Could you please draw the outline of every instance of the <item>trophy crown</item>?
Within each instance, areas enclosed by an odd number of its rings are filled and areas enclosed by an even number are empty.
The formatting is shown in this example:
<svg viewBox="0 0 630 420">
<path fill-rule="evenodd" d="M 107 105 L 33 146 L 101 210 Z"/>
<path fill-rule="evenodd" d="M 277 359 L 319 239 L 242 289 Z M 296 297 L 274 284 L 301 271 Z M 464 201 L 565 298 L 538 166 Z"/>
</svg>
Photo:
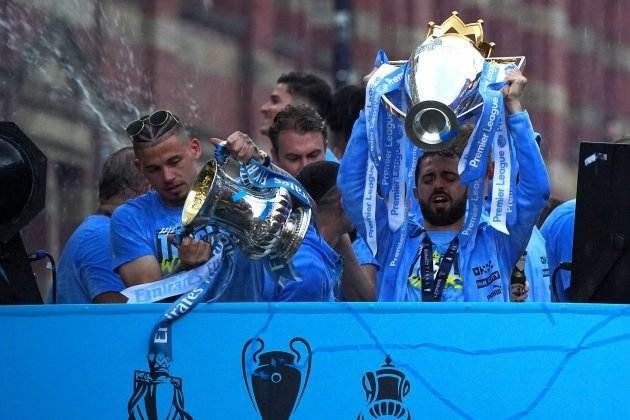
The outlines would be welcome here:
<svg viewBox="0 0 630 420">
<path fill-rule="evenodd" d="M 452 34 L 466 38 L 470 40 L 478 51 L 486 58 L 490 56 L 495 46 L 493 42 L 490 43 L 484 42 L 483 23 L 483 19 L 478 19 L 477 22 L 467 24 L 460 18 L 458 11 L 453 11 L 451 16 L 446 19 L 441 25 L 437 25 L 432 21 L 428 22 L 427 38 L 431 36 L 436 37 L 440 37 L 448 34 Z"/>
</svg>

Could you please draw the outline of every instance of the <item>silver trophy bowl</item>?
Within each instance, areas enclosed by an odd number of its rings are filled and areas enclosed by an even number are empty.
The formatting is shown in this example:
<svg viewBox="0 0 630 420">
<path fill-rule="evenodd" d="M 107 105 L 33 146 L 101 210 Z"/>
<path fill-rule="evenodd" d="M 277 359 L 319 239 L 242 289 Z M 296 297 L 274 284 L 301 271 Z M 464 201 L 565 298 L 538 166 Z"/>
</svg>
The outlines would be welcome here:
<svg viewBox="0 0 630 420">
<path fill-rule="evenodd" d="M 182 225 L 186 228 L 192 229 L 196 227 L 210 225 L 224 228 L 237 238 L 238 245 L 251 259 L 260 259 L 268 256 L 288 260 L 293 256 L 301 244 L 309 226 L 311 215 L 311 208 L 293 206 L 292 196 L 285 188 L 269 189 L 256 189 L 243 186 L 224 172 L 215 160 L 211 160 L 204 165 L 186 199 L 182 216 Z"/>
<path fill-rule="evenodd" d="M 478 90 L 480 77 L 486 61 L 492 61 L 504 67 L 511 63 L 520 68 L 524 63 L 524 57 L 511 57 L 489 58 L 495 43 L 484 43 L 483 38 L 483 20 L 468 24 L 464 23 L 455 11 L 441 26 L 429 21 L 427 37 L 413 52 L 408 61 L 394 61 L 389 64 L 397 65 L 408 64 L 405 76 L 405 88 L 407 95 L 407 113 L 400 109 L 385 95 L 382 99 L 387 109 L 404 121 L 406 134 L 414 144 L 424 150 L 432 151 L 448 149 L 468 140 L 463 134 L 462 126 L 469 123 L 474 125 L 483 102 Z"/>
</svg>

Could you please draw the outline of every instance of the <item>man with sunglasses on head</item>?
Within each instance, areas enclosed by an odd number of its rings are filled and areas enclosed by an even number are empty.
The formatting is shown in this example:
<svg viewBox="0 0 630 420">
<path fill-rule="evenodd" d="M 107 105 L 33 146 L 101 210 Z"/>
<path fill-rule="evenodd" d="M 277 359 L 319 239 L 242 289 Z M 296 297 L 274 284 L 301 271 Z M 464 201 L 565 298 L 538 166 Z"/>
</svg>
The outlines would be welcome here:
<svg viewBox="0 0 630 420">
<path fill-rule="evenodd" d="M 113 214 L 111 232 L 114 261 L 114 267 L 128 287 L 140 284 L 152 282 L 183 269 L 195 267 L 207 261 L 210 255 L 210 245 L 204 241 L 185 238 L 178 250 L 171 242 L 169 236 L 173 234 L 177 225 L 181 222 L 181 213 L 184 202 L 197 174 L 196 162 L 201 156 L 201 145 L 198 139 L 190 137 L 176 115 L 164 110 L 160 110 L 130 123 L 126 130 L 132 140 L 135 157 L 135 165 L 152 186 L 153 190 L 127 203 L 116 210 Z"/>
<path fill-rule="evenodd" d="M 114 266 L 128 287 L 155 281 L 180 271 L 190 269 L 206 263 L 210 259 L 211 247 L 205 240 L 184 238 L 178 249 L 170 240 L 181 220 L 184 202 L 196 178 L 197 173 L 196 162 L 201 157 L 201 146 L 199 140 L 190 136 L 177 116 L 168 111 L 161 110 L 128 124 L 127 131 L 133 142 L 137 166 L 155 190 L 123 205 L 113 214 L 111 230 Z M 335 282 L 338 261 L 332 258 L 325 264 L 315 267 L 308 262 L 320 257 L 318 249 L 319 237 L 309 234 L 292 260 L 299 282 L 292 279 L 277 279 L 286 282 L 291 283 L 273 296 L 273 300 L 314 301 L 329 300 L 333 299 L 332 286 Z M 265 270 L 264 261 L 252 261 L 237 249 L 237 260 L 232 281 L 219 300 L 224 301 L 262 301 Z M 244 162 L 255 156 L 269 164 L 265 156 L 251 141 L 227 148 L 237 160 Z M 313 269 L 305 271 L 307 265 Z"/>
</svg>

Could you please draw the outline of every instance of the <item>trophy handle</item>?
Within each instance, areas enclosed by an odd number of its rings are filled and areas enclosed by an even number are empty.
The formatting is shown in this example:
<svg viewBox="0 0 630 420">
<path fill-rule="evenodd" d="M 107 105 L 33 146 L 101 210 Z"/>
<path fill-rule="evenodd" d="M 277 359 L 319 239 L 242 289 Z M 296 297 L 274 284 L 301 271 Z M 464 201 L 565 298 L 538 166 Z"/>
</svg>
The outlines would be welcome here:
<svg viewBox="0 0 630 420">
<path fill-rule="evenodd" d="M 289 346 L 291 350 L 296 356 L 295 364 L 298 364 L 303 357 L 295 346 L 296 343 L 300 343 L 306 348 L 307 357 L 305 361 L 306 369 L 306 374 L 301 376 L 300 390 L 294 405 L 294 409 L 298 406 L 300 402 L 307 385 L 309 379 L 311 367 L 312 353 L 311 347 L 306 340 L 300 337 L 295 337 L 290 341 Z"/>
<path fill-rule="evenodd" d="M 376 396 L 377 390 L 376 391 L 377 385 L 376 378 L 373 372 L 367 372 L 363 377 L 362 381 L 362 385 L 366 394 L 366 398 L 368 404 L 373 402 Z"/>
<path fill-rule="evenodd" d="M 257 410 L 257 405 L 254 398 L 252 388 L 252 382 L 251 375 L 253 371 L 251 368 L 249 357 L 257 364 L 259 363 L 258 356 L 264 348 L 264 342 L 261 338 L 257 337 L 251 339 L 246 342 L 243 348 L 242 355 L 242 369 L 243 377 L 246 387 L 248 394 L 253 405 Z M 250 347 L 254 343 L 259 346 L 250 354 Z"/>
</svg>

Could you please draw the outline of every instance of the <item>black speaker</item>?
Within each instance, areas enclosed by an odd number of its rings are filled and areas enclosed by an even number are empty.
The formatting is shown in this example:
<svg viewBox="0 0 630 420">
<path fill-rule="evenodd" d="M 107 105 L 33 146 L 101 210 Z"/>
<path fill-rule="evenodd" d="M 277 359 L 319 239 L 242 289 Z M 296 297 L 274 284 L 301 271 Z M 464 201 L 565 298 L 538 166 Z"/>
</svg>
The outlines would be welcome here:
<svg viewBox="0 0 630 420">
<path fill-rule="evenodd" d="M 580 151 L 576 205 L 575 232 L 573 246 L 573 269 L 570 294 L 571 301 L 578 302 L 630 303 L 630 144 L 592 143 L 586 142 L 580 144 Z"/>
<path fill-rule="evenodd" d="M 44 208 L 45 198 L 46 172 L 47 161 L 45 156 L 13 122 L 0 122 L 0 179 L 2 183 L 0 190 L 0 303 L 42 303 L 41 299 L 20 234 L 20 229 L 30 222 L 35 215 Z"/>
</svg>

